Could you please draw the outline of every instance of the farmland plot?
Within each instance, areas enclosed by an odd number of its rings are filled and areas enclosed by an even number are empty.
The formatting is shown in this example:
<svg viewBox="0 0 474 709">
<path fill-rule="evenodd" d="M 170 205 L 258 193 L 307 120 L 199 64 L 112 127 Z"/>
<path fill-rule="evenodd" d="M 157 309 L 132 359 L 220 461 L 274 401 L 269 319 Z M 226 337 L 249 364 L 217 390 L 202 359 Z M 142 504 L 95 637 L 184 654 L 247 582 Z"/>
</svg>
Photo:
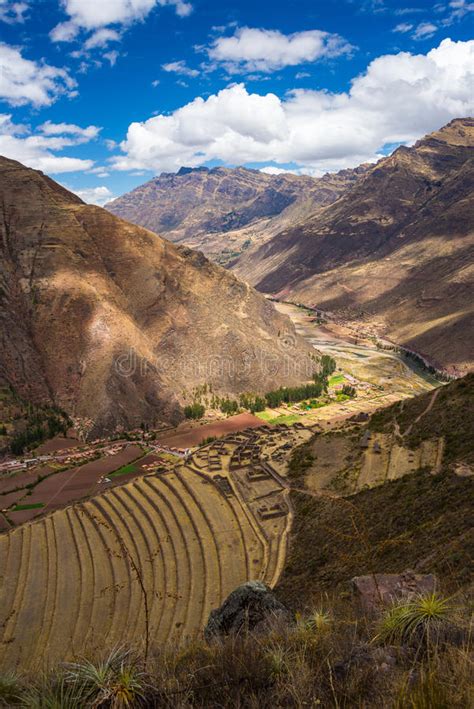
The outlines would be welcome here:
<svg viewBox="0 0 474 709">
<path fill-rule="evenodd" d="M 179 642 L 196 637 L 202 630 L 209 614 L 235 587 L 249 579 L 261 579 L 271 583 L 275 581 L 275 570 L 286 544 L 286 533 L 268 538 L 251 508 L 239 494 L 224 492 L 209 478 L 183 465 L 170 473 L 143 477 L 84 502 L 55 512 L 0 536 L 0 667 L 41 668 L 48 664 L 122 643 L 141 645 L 149 628 L 150 645 Z"/>
</svg>

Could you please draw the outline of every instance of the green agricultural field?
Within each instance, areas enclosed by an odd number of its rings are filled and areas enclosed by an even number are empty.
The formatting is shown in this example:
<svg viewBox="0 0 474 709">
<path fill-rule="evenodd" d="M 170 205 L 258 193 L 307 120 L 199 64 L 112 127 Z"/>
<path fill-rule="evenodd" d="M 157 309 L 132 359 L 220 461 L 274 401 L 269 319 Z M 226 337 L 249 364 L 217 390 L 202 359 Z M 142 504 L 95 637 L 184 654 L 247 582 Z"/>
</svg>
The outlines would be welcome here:
<svg viewBox="0 0 474 709">
<path fill-rule="evenodd" d="M 139 470 L 137 468 L 134 463 L 130 463 L 109 474 L 108 475 L 107 477 L 111 478 L 118 477 L 124 475 L 135 473 Z"/>
<path fill-rule="evenodd" d="M 301 416 L 297 414 L 280 415 L 276 417 L 272 416 L 270 412 L 268 410 L 261 412 L 256 412 L 255 416 L 273 425 L 284 424 L 290 425 L 296 422 L 301 420 Z"/>
<path fill-rule="evenodd" d="M 345 375 L 341 374 L 337 374 L 329 378 L 329 386 L 333 386 L 342 383 L 345 379 Z"/>
<path fill-rule="evenodd" d="M 44 507 L 44 503 L 32 503 L 30 504 L 19 504 L 14 507 L 12 511 L 15 512 L 34 509 L 38 509 Z"/>
</svg>

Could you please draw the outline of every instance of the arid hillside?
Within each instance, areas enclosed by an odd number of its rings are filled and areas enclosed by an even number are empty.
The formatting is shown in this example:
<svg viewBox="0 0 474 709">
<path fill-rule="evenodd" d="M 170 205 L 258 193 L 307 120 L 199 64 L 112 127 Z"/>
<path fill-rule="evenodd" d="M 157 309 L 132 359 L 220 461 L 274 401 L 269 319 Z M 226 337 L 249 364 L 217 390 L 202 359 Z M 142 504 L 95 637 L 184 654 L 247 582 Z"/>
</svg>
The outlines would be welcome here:
<svg viewBox="0 0 474 709">
<path fill-rule="evenodd" d="M 289 602 L 308 600 L 323 588 L 333 589 L 340 583 L 343 587 L 354 575 L 373 572 L 400 573 L 409 568 L 421 573 L 435 573 L 455 587 L 472 584 L 474 536 L 472 521 L 472 504 L 474 488 L 474 473 L 472 447 L 474 412 L 474 375 L 470 374 L 445 386 L 382 409 L 373 415 L 369 422 L 361 426 L 347 424 L 343 430 L 315 436 L 294 451 L 290 464 L 290 479 L 296 489 L 292 494 L 295 513 L 293 536 L 280 589 Z M 390 474 L 369 479 L 366 473 L 381 463 Z M 438 460 L 429 460 L 429 445 L 442 441 Z M 426 461 L 421 464 L 417 454 L 421 449 Z M 371 466 L 367 465 L 369 457 L 379 460 Z"/>
<path fill-rule="evenodd" d="M 95 430 L 112 430 L 118 423 L 129 428 L 142 422 L 177 421 L 182 417 L 183 393 L 205 383 L 217 392 L 232 393 L 270 389 L 278 382 L 286 384 L 310 377 L 310 347 L 297 337 L 289 320 L 276 312 L 272 304 L 237 278 L 186 247 L 177 247 L 146 230 L 127 223 L 100 208 L 87 205 L 47 177 L 16 162 L 0 158 L 0 184 L 0 312 L 1 324 L 0 378 L 26 400 L 55 403 L 73 416 L 93 419 Z"/>
<path fill-rule="evenodd" d="M 460 372 L 468 370 L 474 361 L 472 345 L 473 323 L 474 177 L 474 119 L 467 118 L 453 121 L 439 131 L 427 136 L 410 148 L 402 147 L 370 169 L 338 200 L 302 223 L 284 230 L 269 242 L 246 251 L 235 266 L 235 272 L 262 291 L 324 310 L 356 324 L 372 328 L 376 332 L 425 355 L 436 364 Z"/>
<path fill-rule="evenodd" d="M 354 170 L 344 170 L 336 174 L 316 178 L 287 174 L 271 175 L 245 168 L 181 168 L 177 174 L 164 173 L 108 204 L 106 208 L 118 216 L 145 227 L 171 240 L 200 250 L 213 260 L 224 265 L 229 263 L 254 244 L 261 244 L 286 227 L 310 216 L 321 207 L 332 203 L 366 171 L 366 165 Z"/>
</svg>

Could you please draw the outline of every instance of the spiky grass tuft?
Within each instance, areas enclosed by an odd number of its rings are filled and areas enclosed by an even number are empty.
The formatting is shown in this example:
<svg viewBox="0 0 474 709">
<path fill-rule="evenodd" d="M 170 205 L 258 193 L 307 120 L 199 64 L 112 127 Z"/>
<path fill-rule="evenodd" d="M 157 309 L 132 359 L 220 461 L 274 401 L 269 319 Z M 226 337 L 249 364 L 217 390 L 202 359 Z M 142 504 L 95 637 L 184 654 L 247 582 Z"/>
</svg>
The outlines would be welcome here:
<svg viewBox="0 0 474 709">
<path fill-rule="evenodd" d="M 0 707 L 5 706 L 11 706 L 20 703 L 22 696 L 22 683 L 20 677 L 14 673 L 7 673 L 0 675 Z"/>
<path fill-rule="evenodd" d="M 383 643 L 401 643 L 416 639 L 421 640 L 428 640 L 452 618 L 454 611 L 449 599 L 443 598 L 435 592 L 424 596 L 418 596 L 411 600 L 397 603 L 390 608 L 380 621 L 378 632 L 374 640 Z"/>
<path fill-rule="evenodd" d="M 330 629 L 332 621 L 331 617 L 329 613 L 325 611 L 320 609 L 313 612 L 306 620 L 306 624 L 308 628 L 314 631 L 319 633 L 328 631 Z"/>
<path fill-rule="evenodd" d="M 131 653 L 120 648 L 115 648 L 104 661 L 96 663 L 89 660 L 68 664 L 66 670 L 65 679 L 71 686 L 82 687 L 84 702 L 92 702 L 95 707 L 107 706 L 113 709 L 120 709 L 133 706 L 138 706 L 144 701 L 147 685 L 145 673 L 139 669 Z"/>
</svg>

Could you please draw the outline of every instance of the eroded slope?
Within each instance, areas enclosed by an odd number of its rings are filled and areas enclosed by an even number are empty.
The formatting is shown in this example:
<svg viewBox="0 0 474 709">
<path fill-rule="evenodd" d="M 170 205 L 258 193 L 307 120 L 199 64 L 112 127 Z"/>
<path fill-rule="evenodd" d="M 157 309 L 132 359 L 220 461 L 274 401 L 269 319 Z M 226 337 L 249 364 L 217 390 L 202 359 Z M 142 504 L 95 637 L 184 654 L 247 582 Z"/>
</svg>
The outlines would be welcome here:
<svg viewBox="0 0 474 709">
<path fill-rule="evenodd" d="M 221 393 L 266 390 L 278 383 L 298 382 L 309 377 L 308 359 L 311 348 L 296 337 L 292 324 L 251 288 L 189 249 L 175 246 L 140 227 L 133 226 L 98 207 L 89 206 L 46 177 L 11 160 L 0 159 L 0 308 L 1 328 L 0 376 L 26 400 L 53 401 L 74 416 L 93 419 L 95 430 L 112 430 L 119 424 L 131 429 L 142 422 L 177 421 L 182 415 L 183 392 L 205 382 Z"/>
<path fill-rule="evenodd" d="M 227 264 L 253 244 L 261 244 L 287 226 L 306 218 L 322 207 L 333 202 L 362 175 L 367 167 L 363 166 L 355 170 L 344 170 L 336 174 L 316 178 L 286 174 L 271 175 L 244 168 L 183 168 L 176 174 L 164 173 L 106 205 L 112 213 L 166 236 L 169 240 L 197 248 L 218 263 Z"/>
<path fill-rule="evenodd" d="M 409 148 L 402 147 L 373 167 L 340 199 L 303 223 L 287 229 L 262 246 L 248 251 L 237 263 L 235 272 L 265 292 L 331 312 L 344 319 L 373 328 L 376 332 L 425 355 L 436 364 L 462 372 L 468 370 L 474 360 L 472 345 L 473 326 L 474 174 L 473 154 L 474 140 L 474 119 L 458 119 Z"/>
</svg>

